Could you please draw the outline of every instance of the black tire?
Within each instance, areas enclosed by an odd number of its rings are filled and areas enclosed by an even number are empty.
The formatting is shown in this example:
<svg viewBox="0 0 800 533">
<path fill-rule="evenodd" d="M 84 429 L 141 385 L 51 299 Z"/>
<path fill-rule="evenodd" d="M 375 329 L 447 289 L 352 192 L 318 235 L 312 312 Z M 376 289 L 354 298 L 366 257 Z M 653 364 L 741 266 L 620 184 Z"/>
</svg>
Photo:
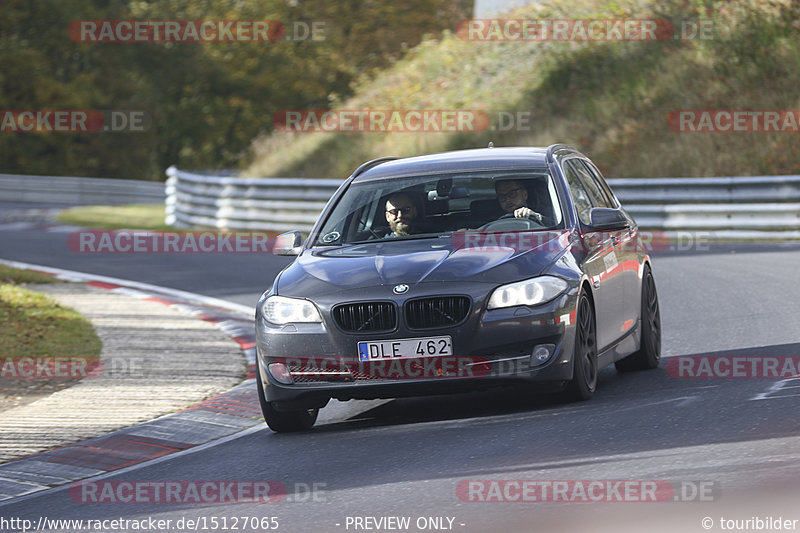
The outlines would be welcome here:
<svg viewBox="0 0 800 533">
<path fill-rule="evenodd" d="M 263 416 L 268 427 L 273 431 L 279 433 L 301 431 L 311 429 L 318 418 L 319 408 L 310 409 L 286 410 L 276 410 L 271 402 L 265 401 L 263 386 L 258 371 L 256 377 L 259 400 Z"/>
<path fill-rule="evenodd" d="M 661 355 L 661 334 L 660 313 L 656 288 L 653 276 L 649 266 L 645 266 L 642 288 L 641 303 L 641 317 L 642 331 L 640 349 L 627 357 L 615 362 L 616 371 L 623 372 L 652 369 L 659 366 Z"/>
<path fill-rule="evenodd" d="M 590 399 L 595 392 L 597 383 L 598 367 L 595 319 L 591 301 L 584 292 L 579 298 L 577 309 L 575 340 L 575 347 L 573 357 L 573 377 L 565 389 L 567 399 L 573 401 L 584 401 Z"/>
</svg>

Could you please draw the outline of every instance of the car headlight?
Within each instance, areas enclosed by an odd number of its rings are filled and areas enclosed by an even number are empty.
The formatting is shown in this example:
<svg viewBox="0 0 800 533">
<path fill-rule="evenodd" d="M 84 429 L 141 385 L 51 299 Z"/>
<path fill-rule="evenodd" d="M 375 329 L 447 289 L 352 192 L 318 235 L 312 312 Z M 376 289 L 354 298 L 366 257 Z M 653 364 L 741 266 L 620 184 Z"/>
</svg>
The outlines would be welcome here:
<svg viewBox="0 0 800 533">
<path fill-rule="evenodd" d="M 523 305 L 538 305 L 552 300 L 567 289 L 567 282 L 563 279 L 551 276 L 542 276 L 501 286 L 494 290 L 488 302 L 488 309 L 502 308 Z"/>
<path fill-rule="evenodd" d="M 314 304 L 307 300 L 280 296 L 271 296 L 266 299 L 262 306 L 263 315 L 266 320 L 272 323 L 280 325 L 291 323 L 310 323 L 322 321 L 320 314 Z"/>
</svg>

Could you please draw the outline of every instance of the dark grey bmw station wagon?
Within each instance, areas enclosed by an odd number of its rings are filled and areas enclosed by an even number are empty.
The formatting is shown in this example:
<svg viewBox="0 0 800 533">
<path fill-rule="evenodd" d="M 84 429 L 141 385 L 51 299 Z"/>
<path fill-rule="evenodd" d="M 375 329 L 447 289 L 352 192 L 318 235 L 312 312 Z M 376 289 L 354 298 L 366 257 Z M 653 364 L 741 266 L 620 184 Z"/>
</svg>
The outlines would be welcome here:
<svg viewBox="0 0 800 533">
<path fill-rule="evenodd" d="M 637 224 L 621 206 L 595 165 L 587 157 L 565 144 L 543 148 L 485 148 L 398 159 L 379 159 L 363 164 L 338 188 L 304 242 L 297 231 L 277 237 L 274 253 L 297 256 L 261 298 L 256 309 L 257 386 L 264 417 L 270 428 L 279 432 L 309 429 L 328 400 L 371 399 L 465 391 L 507 385 L 534 391 L 552 387 L 577 400 L 589 399 L 595 391 L 599 369 L 613 362 L 620 371 L 655 368 L 660 360 L 660 315 L 650 259 L 641 242 Z"/>
</svg>

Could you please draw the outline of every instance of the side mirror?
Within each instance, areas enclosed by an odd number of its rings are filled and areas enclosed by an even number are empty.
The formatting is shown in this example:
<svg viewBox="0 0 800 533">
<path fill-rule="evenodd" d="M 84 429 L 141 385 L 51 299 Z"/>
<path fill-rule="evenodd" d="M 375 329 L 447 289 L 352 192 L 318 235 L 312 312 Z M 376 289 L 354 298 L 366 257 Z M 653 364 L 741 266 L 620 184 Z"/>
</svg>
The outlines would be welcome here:
<svg viewBox="0 0 800 533">
<path fill-rule="evenodd" d="M 622 211 L 618 209 L 608 208 L 591 208 L 590 213 L 591 228 L 601 230 L 620 230 L 628 228 L 630 224 Z"/>
<path fill-rule="evenodd" d="M 299 255 L 302 245 L 302 236 L 300 231 L 295 230 L 278 235 L 275 240 L 272 250 L 273 255 L 281 255 L 288 256 Z"/>
</svg>

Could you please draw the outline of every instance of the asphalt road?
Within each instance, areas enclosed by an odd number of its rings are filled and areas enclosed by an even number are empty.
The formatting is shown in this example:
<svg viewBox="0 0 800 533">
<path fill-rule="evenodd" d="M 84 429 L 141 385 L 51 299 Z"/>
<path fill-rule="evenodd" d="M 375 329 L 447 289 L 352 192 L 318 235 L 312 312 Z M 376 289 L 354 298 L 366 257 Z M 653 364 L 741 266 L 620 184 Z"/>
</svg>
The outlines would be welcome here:
<svg viewBox="0 0 800 533">
<path fill-rule="evenodd" d="M 791 530 L 800 529 L 800 379 L 688 379 L 671 376 L 666 359 L 658 370 L 620 375 L 611 367 L 602 371 L 596 396 L 589 402 L 565 405 L 547 397 L 527 398 L 499 392 L 387 401 L 355 415 L 329 415 L 309 433 L 277 436 L 265 428 L 105 478 L 102 482 L 252 482 L 275 481 L 285 486 L 289 496 L 276 503 L 199 503 L 184 494 L 180 503 L 142 500 L 138 503 L 86 503 L 74 492 L 59 488 L 0 507 L 0 518 L 110 520 L 172 520 L 162 531 L 191 530 L 186 520 L 198 520 L 196 530 L 217 530 L 262 531 L 276 524 L 261 518 L 276 517 L 279 531 L 546 531 L 682 531 L 765 530 L 765 519 L 799 519 Z M 654 271 L 661 301 L 664 356 L 714 355 L 755 357 L 800 356 L 800 291 L 797 287 L 800 245 L 717 245 L 654 256 Z M 11 230 L 0 232 L 0 257 L 165 285 L 251 305 L 287 260 L 256 254 L 131 255 L 79 255 L 67 250 L 64 234 Z M 584 489 L 593 480 L 628 480 L 641 489 L 656 486 L 658 503 L 582 503 L 574 484 L 559 502 L 511 501 L 520 492 L 491 480 L 538 480 L 535 498 L 561 480 L 584 480 Z M 132 524 L 104 523 L 97 531 L 134 531 Z M 77 531 L 76 525 L 52 525 L 41 530 Z M 387 517 L 408 517 L 408 528 L 392 521 Z"/>
<path fill-rule="evenodd" d="M 28 229 L 0 229 L 0 257 L 8 259 L 155 284 L 221 298 L 254 307 L 260 294 L 268 288 L 277 272 L 291 262 L 291 258 L 259 253 L 168 253 L 160 254 L 138 253 L 78 253 L 68 246 L 69 233 Z M 0 218 L 11 209 L 19 209 L 20 205 L 0 203 Z M 45 204 L 36 204 L 41 208 L 51 207 Z"/>
</svg>

